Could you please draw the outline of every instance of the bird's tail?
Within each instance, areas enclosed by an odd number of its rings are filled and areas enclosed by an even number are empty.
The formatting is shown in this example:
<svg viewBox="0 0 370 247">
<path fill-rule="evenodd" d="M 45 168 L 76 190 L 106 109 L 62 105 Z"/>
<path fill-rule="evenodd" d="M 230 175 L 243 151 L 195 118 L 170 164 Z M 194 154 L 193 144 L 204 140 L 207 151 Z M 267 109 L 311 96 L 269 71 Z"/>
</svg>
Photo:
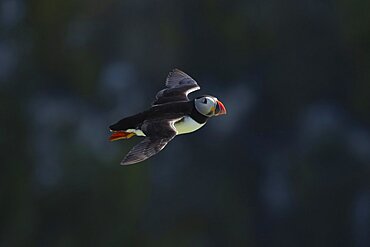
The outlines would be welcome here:
<svg viewBox="0 0 370 247">
<path fill-rule="evenodd" d="M 114 141 L 122 139 L 128 139 L 136 135 L 135 134 L 135 133 L 128 132 L 122 131 L 117 131 L 113 132 L 109 138 L 109 141 Z"/>
</svg>

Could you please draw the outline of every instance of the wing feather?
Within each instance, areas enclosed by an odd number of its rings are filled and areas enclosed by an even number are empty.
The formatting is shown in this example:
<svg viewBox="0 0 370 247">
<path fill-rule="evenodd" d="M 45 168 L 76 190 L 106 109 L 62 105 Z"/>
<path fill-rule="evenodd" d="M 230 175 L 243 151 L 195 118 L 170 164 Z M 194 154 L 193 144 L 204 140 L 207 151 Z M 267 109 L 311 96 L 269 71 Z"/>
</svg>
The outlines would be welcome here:
<svg viewBox="0 0 370 247">
<path fill-rule="evenodd" d="M 142 124 L 142 129 L 146 135 L 145 139 L 131 149 L 124 159 L 122 160 L 121 165 L 129 165 L 137 163 L 145 160 L 158 153 L 175 137 L 177 133 L 175 128 L 174 123 L 180 119 L 161 119 L 146 121 Z"/>
<path fill-rule="evenodd" d="M 148 137 L 147 137 L 141 142 L 133 147 L 123 160 L 122 159 L 121 165 L 129 165 L 137 163 L 145 160 L 156 154 L 162 150 L 168 143 L 169 141 L 173 139 L 173 137 L 171 138 L 167 138 L 155 139 Z"/>
<path fill-rule="evenodd" d="M 200 89 L 200 88 L 196 81 L 188 75 L 182 71 L 178 69 L 173 69 L 168 75 L 166 81 L 166 88 L 162 90 L 157 93 L 156 98 L 152 105 L 162 104 L 165 103 L 179 101 L 189 101 L 188 94 L 190 93 Z"/>
<path fill-rule="evenodd" d="M 196 81 L 184 72 L 180 70 L 175 68 L 170 72 L 169 73 L 166 80 L 166 84 L 165 84 L 168 88 L 181 87 L 187 85 L 192 85 L 194 88 L 199 87 Z"/>
</svg>

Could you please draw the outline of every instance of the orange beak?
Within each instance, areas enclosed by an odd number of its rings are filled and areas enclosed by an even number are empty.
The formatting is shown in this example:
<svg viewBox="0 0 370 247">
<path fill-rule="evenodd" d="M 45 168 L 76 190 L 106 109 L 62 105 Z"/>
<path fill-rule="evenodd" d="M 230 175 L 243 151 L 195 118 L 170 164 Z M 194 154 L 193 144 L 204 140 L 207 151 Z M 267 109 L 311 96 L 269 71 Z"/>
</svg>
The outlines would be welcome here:
<svg viewBox="0 0 370 247">
<path fill-rule="evenodd" d="M 217 100 L 217 105 L 215 111 L 215 116 L 222 115 L 226 114 L 227 112 L 225 107 L 221 101 Z"/>
</svg>

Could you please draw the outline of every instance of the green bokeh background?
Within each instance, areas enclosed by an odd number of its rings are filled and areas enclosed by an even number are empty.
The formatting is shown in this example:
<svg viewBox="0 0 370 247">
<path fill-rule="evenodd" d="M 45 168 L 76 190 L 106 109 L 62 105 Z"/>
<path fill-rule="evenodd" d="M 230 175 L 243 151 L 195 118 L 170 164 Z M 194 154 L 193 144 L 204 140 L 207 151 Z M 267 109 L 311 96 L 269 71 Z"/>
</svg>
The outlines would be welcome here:
<svg viewBox="0 0 370 247">
<path fill-rule="evenodd" d="M 0 0 L 0 134 L 1 156 L 0 189 L 0 246 L 280 246 L 347 246 L 364 247 L 370 245 L 370 16 L 370 2 L 358 0 L 320 1 L 230 1 L 108 0 L 104 1 L 40 0 Z M 212 119 L 205 127 L 193 134 L 177 137 L 158 155 L 136 166 L 120 167 L 119 162 L 138 139 L 109 143 L 107 126 L 121 118 L 145 109 L 150 106 L 156 92 L 163 88 L 167 73 L 174 67 L 182 69 L 197 80 L 202 89 L 193 95 L 210 94 L 217 96 L 228 108 L 228 116 Z"/>
</svg>

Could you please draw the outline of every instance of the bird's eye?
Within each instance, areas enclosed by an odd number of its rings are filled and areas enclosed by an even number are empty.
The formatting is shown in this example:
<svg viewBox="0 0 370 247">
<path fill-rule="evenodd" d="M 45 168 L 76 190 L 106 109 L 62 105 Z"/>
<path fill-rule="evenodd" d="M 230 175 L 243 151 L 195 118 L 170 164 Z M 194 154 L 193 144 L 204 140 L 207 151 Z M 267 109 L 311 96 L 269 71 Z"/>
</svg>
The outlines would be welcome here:
<svg viewBox="0 0 370 247">
<path fill-rule="evenodd" d="M 204 104 L 207 104 L 207 100 L 206 97 L 203 101 Z"/>
</svg>

